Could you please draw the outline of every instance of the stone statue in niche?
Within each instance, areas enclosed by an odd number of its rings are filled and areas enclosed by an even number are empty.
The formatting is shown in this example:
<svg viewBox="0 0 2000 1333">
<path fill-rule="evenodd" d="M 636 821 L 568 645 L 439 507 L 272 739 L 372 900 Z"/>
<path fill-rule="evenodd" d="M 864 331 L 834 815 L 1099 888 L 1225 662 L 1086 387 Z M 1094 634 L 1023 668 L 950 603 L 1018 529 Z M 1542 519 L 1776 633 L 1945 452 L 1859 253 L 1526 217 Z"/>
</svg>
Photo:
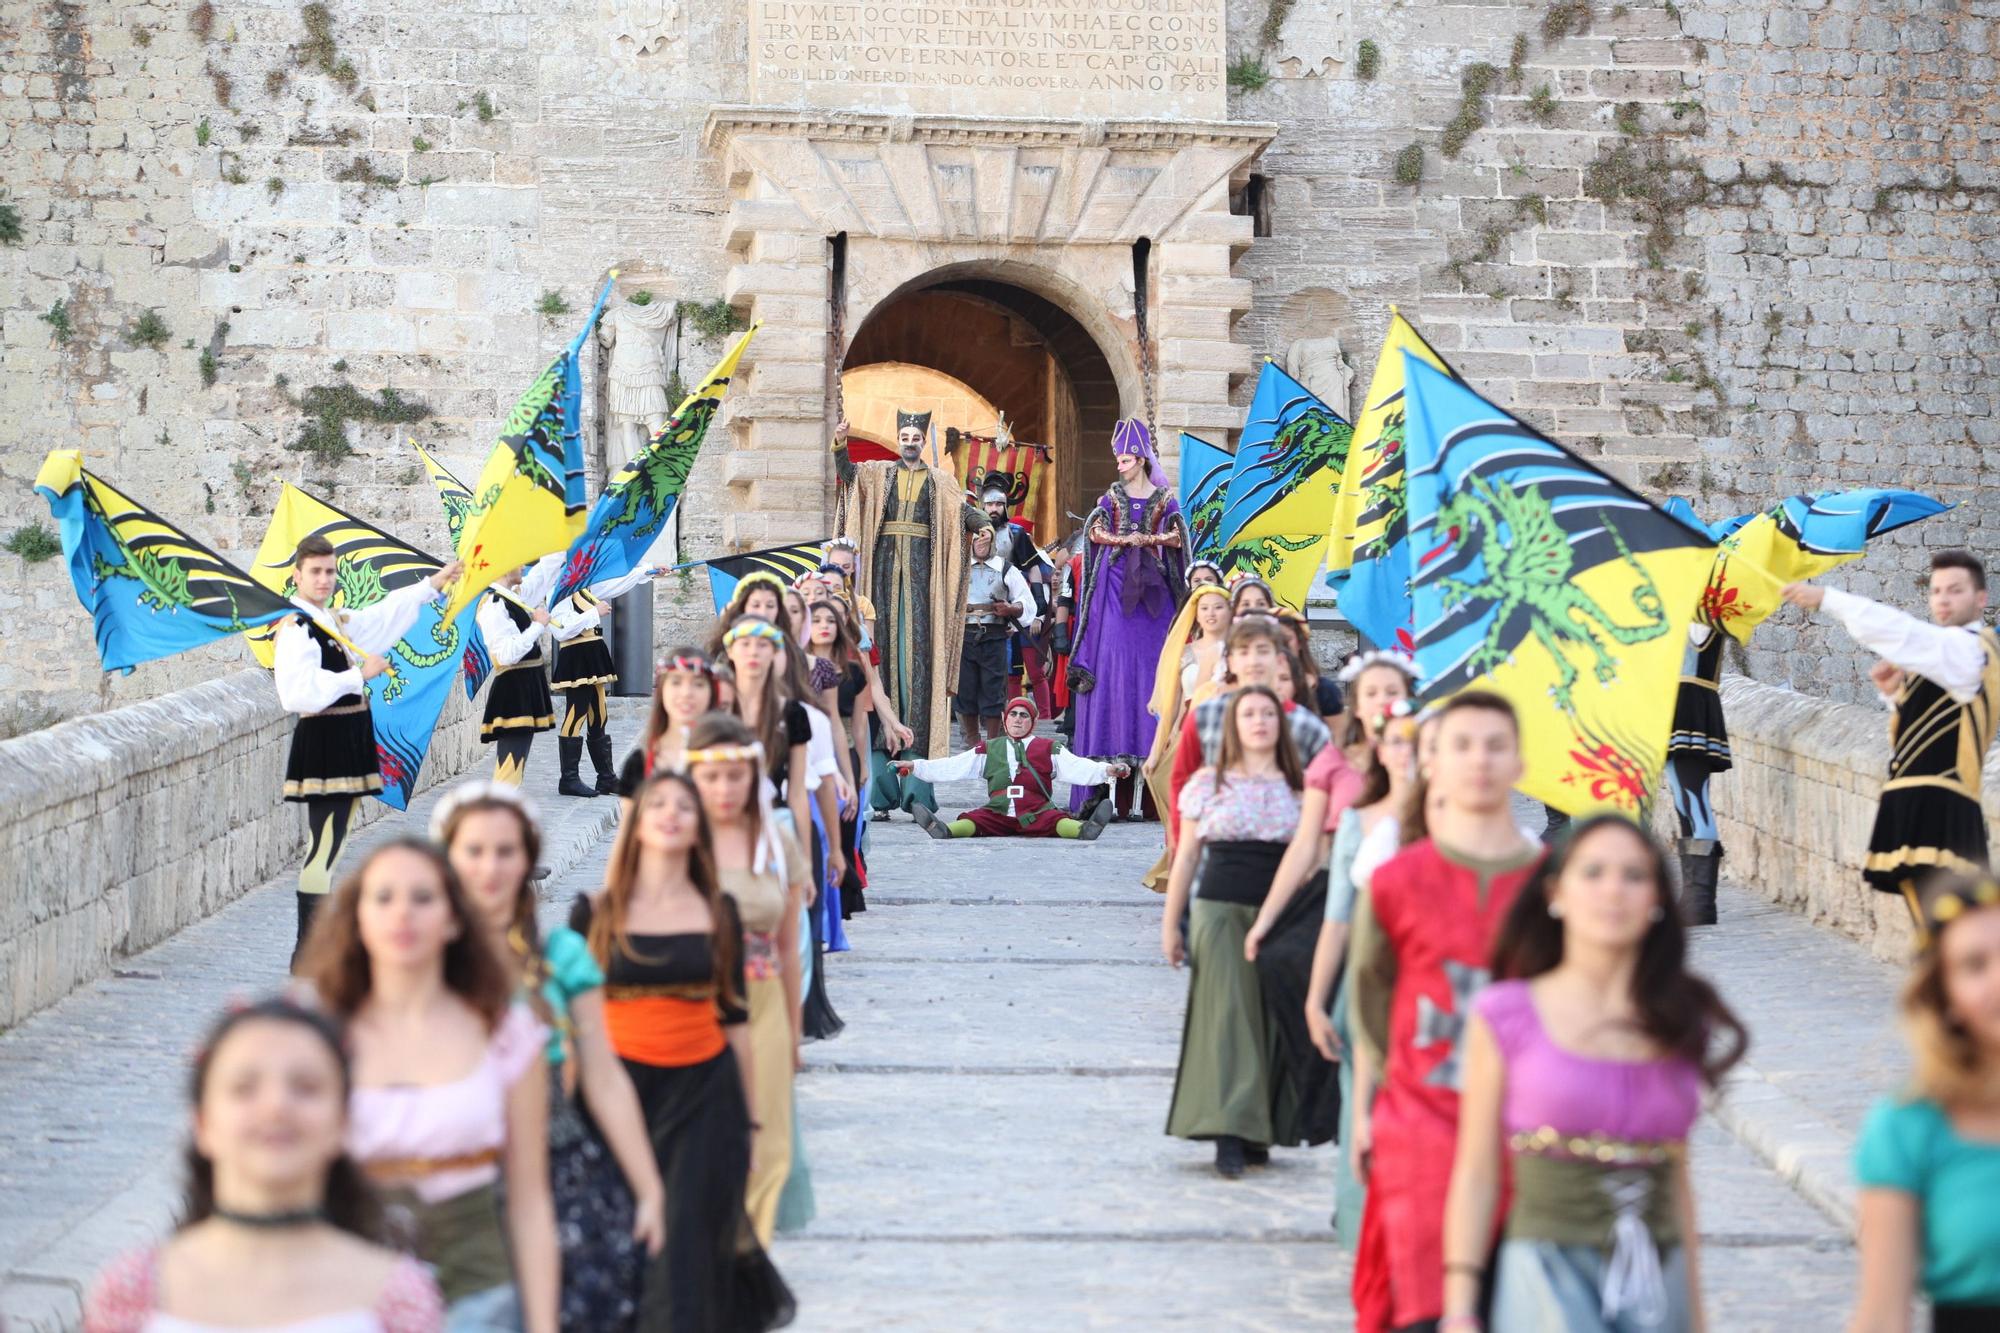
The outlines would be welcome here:
<svg viewBox="0 0 2000 1333">
<path fill-rule="evenodd" d="M 1295 0 L 1281 25 L 1274 51 L 1274 64 L 1280 77 L 1304 78 L 1329 76 L 1344 59 L 1350 44 L 1351 27 L 1350 0 Z"/>
<path fill-rule="evenodd" d="M 673 31 L 679 16 L 679 0 L 609 0 L 610 30 L 615 48 L 620 39 L 632 42 L 635 55 L 649 55 L 673 41 Z"/>
<path fill-rule="evenodd" d="M 668 367 L 665 336 L 674 323 L 676 302 L 656 300 L 643 305 L 622 301 L 608 309 L 597 328 L 597 336 L 607 351 L 607 473 L 614 473 L 632 458 L 664 426 L 673 406 L 667 400 Z"/>
<path fill-rule="evenodd" d="M 1352 419 L 1351 394 L 1354 372 L 1345 357 L 1338 336 L 1330 334 L 1296 339 L 1286 351 L 1283 362 L 1285 372 L 1345 418 Z"/>
</svg>

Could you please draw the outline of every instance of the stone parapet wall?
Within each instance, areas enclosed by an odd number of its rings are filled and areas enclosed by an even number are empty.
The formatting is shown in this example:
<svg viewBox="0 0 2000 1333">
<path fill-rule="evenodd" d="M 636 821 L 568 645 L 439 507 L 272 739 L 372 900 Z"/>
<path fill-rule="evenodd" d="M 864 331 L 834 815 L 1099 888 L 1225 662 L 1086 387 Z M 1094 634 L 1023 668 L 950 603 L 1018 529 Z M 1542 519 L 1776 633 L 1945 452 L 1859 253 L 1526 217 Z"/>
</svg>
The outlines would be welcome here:
<svg viewBox="0 0 2000 1333">
<path fill-rule="evenodd" d="M 1860 877 L 1890 752 L 1885 711 L 1881 707 L 1828 701 L 1734 675 L 1723 678 L 1721 690 L 1735 763 L 1733 769 L 1716 777 L 1711 788 L 1725 850 L 1724 875 L 1768 898 L 1865 943 L 1877 956 L 1901 963 L 1914 947 L 1909 917 L 1900 899 L 1871 890 Z M 1986 762 L 1984 800 L 1991 838 L 2000 839 L 2000 753 Z"/>
<path fill-rule="evenodd" d="M 248 669 L 178 691 L 0 742 L 0 946 L 0 1030 L 111 970 L 117 963 L 215 911 L 296 861 L 304 840 L 302 807 L 279 800 L 294 719 L 278 707 L 268 672 Z M 466 769 L 479 755 L 475 714 L 461 691 L 453 691 L 425 762 L 422 786 Z M 359 822 L 375 820 L 388 807 L 364 800 Z"/>
</svg>

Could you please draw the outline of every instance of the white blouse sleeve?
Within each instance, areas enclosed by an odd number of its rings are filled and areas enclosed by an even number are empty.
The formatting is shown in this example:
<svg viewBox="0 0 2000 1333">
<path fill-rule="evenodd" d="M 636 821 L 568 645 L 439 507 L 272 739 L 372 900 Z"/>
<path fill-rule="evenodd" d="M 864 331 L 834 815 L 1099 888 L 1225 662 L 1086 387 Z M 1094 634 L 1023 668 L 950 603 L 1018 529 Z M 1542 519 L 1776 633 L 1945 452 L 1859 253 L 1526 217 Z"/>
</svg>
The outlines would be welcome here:
<svg viewBox="0 0 2000 1333">
<path fill-rule="evenodd" d="M 549 626 L 557 642 L 567 642 L 601 623 L 601 609 L 595 605 L 579 607 L 574 596 L 564 599 L 551 609 Z"/>
<path fill-rule="evenodd" d="M 1073 786 L 1099 786 L 1111 781 L 1107 764 L 1077 755 L 1066 748 L 1058 747 L 1053 752 L 1053 767 L 1056 778 Z"/>
<path fill-rule="evenodd" d="M 367 653 L 383 654 L 400 640 L 416 622 L 424 605 L 442 596 L 424 579 L 395 590 L 366 609 L 343 613 L 339 631 Z"/>
<path fill-rule="evenodd" d="M 831 723 L 823 711 L 811 705 L 804 705 L 810 728 L 808 743 L 808 776 L 814 783 L 839 773 L 839 765 L 831 736 Z"/>
<path fill-rule="evenodd" d="M 1015 623 L 1023 634 L 1031 634 L 1039 622 L 1039 615 L 1032 591 L 1018 568 L 1008 565 L 1005 570 L 1003 582 L 1008 591 L 1008 600 L 1023 607 L 1023 613 Z"/>
<path fill-rule="evenodd" d="M 289 616 L 279 624 L 274 647 L 274 681 L 279 702 L 285 710 L 302 715 L 322 711 L 344 697 L 361 693 L 365 687 L 359 668 L 351 666 L 343 671 L 328 671 L 322 665 L 320 646 L 304 626 Z"/>
<path fill-rule="evenodd" d="M 539 640 L 543 626 L 531 622 L 525 629 L 516 629 L 511 617 L 496 595 L 483 596 L 475 614 L 495 666 L 511 666 L 526 656 Z"/>
<path fill-rule="evenodd" d="M 1978 696 L 1985 666 L 1985 649 L 1969 627 L 1934 625 L 1895 608 L 1837 589 L 1827 588 L 1822 607 L 1841 621 L 1855 641 L 1902 670 L 1931 679 L 1959 703 L 1969 703 Z"/>
<path fill-rule="evenodd" d="M 1366 891 L 1371 884 L 1373 871 L 1400 851 L 1400 828 L 1398 819 L 1392 815 L 1385 815 L 1364 835 L 1348 875 L 1357 891 Z"/>
<path fill-rule="evenodd" d="M 912 776 L 921 781 L 928 782 L 957 781 L 977 778 L 983 773 L 986 755 L 980 750 L 970 749 L 955 755 L 940 759 L 920 759 L 914 762 Z"/>
<path fill-rule="evenodd" d="M 531 608 L 539 608 L 546 604 L 566 563 L 567 551 L 560 551 L 546 555 L 529 568 L 517 590 L 517 594 L 522 602 Z"/>
<path fill-rule="evenodd" d="M 651 581 L 651 566 L 642 566 L 620 577 L 592 585 L 589 590 L 593 596 L 607 602 L 613 600 L 643 583 Z"/>
</svg>

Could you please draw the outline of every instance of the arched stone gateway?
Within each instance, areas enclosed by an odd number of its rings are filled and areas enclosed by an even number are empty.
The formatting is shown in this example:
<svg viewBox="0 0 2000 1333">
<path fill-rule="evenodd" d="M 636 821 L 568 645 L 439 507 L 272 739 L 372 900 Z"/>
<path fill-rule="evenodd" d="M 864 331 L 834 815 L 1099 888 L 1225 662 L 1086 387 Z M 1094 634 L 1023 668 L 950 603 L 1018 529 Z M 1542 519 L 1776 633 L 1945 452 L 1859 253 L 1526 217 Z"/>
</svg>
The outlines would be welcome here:
<svg viewBox="0 0 2000 1333">
<path fill-rule="evenodd" d="M 728 300 L 765 326 L 751 347 L 733 402 L 731 450 L 723 472 L 734 494 L 724 539 L 738 549 L 822 536 L 832 514 L 827 439 L 833 420 L 835 368 L 911 319 L 911 305 L 952 301 L 1005 312 L 1047 345 L 1071 383 L 1047 419 L 1049 430 L 1068 430 L 1058 488 L 1072 507 L 1104 482 L 1092 454 L 1119 413 L 1150 415 L 1169 453 L 1183 428 L 1226 440 L 1240 415 L 1230 405 L 1231 388 L 1253 368 L 1253 350 L 1235 339 L 1237 321 L 1251 306 L 1251 285 L 1231 272 L 1252 237 L 1252 219 L 1230 213 L 1230 191 L 1276 132 L 1276 126 L 1212 122 L 1066 121 L 717 108 L 704 135 L 730 186 Z M 963 347 L 913 357 L 906 348 L 890 359 L 922 362 L 966 379 Z"/>
</svg>

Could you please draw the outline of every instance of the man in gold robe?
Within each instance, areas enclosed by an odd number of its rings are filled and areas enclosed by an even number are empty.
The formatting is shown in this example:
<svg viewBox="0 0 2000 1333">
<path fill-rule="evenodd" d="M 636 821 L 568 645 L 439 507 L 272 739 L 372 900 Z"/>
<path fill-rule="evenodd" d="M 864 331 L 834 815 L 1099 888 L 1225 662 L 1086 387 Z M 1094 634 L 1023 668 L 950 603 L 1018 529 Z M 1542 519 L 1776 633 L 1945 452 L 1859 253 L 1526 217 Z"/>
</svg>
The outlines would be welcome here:
<svg viewBox="0 0 2000 1333">
<path fill-rule="evenodd" d="M 880 818 L 895 807 L 936 806 L 930 784 L 897 777 L 889 758 L 942 758 L 950 741 L 949 689 L 956 679 L 966 605 L 968 533 L 990 526 L 985 512 L 967 500 L 953 470 L 926 462 L 931 414 L 898 412 L 897 460 L 854 463 L 848 456 L 848 422 L 837 425 L 833 448 L 840 489 L 836 518 L 836 533 L 853 539 L 861 556 L 858 585 L 875 605 L 881 681 L 902 720 L 914 734 L 914 744 L 896 756 L 872 752 L 873 804 Z"/>
</svg>

